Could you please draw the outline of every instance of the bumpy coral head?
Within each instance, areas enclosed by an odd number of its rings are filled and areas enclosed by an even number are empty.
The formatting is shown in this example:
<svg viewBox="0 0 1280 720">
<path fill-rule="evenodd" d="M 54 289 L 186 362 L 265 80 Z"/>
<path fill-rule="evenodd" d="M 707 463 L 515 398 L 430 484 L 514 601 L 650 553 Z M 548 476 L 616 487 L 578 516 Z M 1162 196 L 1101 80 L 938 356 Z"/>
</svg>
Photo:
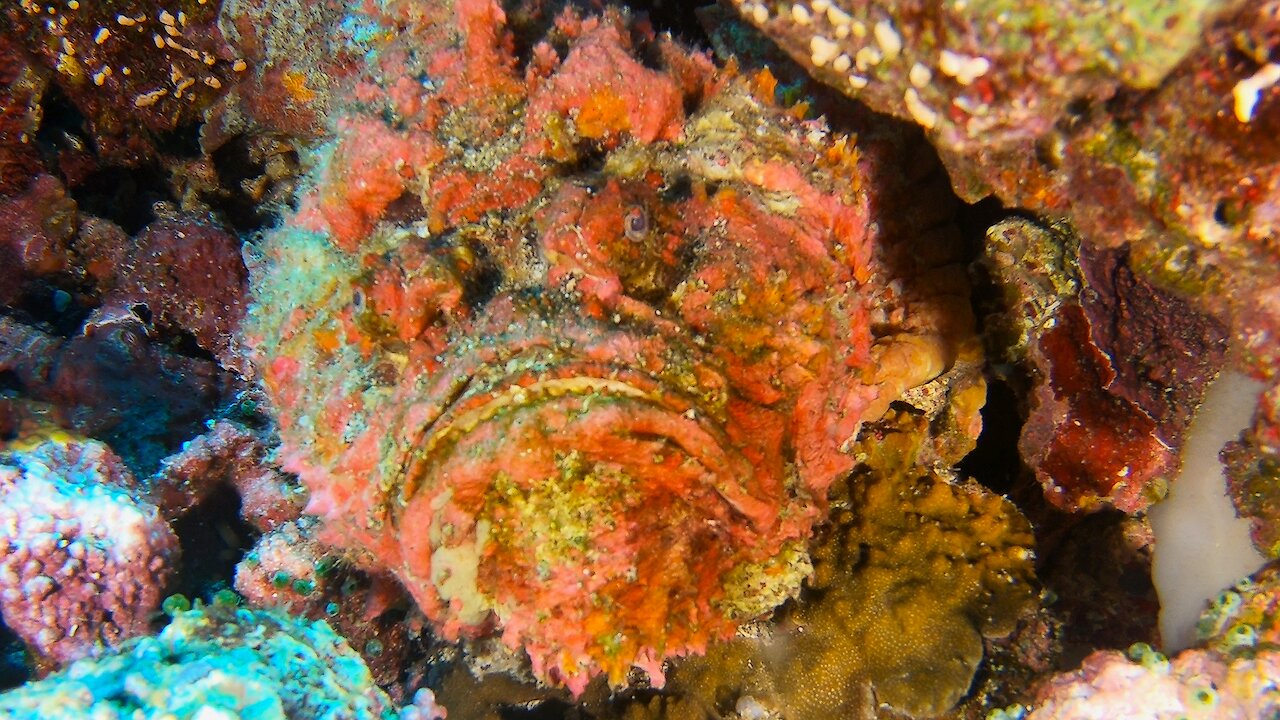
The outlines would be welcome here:
<svg viewBox="0 0 1280 720">
<path fill-rule="evenodd" d="M 375 68 L 370 75 L 402 80 L 363 83 L 297 215 L 267 239 L 255 271 L 256 300 L 250 333 L 265 384 L 277 407 L 288 460 L 312 491 L 312 511 L 325 517 L 328 539 L 396 572 L 446 638 L 498 629 L 509 646 L 526 649 L 539 676 L 579 691 L 598 672 L 618 683 L 636 665 L 660 683 L 662 659 L 700 650 L 793 593 L 809 569 L 804 543 L 822 513 L 827 486 L 853 464 L 841 447 L 901 389 L 938 373 L 946 360 L 933 356 L 887 379 L 874 363 L 872 280 L 877 274 L 854 153 L 815 124 L 800 122 L 741 79 L 717 74 L 707 59 L 631 29 L 619 13 L 589 20 L 565 13 L 519 74 L 495 3 L 468 2 L 403 19 L 389 13 L 369 20 L 396 27 L 382 65 L 419 57 L 428 69 Z"/>
</svg>

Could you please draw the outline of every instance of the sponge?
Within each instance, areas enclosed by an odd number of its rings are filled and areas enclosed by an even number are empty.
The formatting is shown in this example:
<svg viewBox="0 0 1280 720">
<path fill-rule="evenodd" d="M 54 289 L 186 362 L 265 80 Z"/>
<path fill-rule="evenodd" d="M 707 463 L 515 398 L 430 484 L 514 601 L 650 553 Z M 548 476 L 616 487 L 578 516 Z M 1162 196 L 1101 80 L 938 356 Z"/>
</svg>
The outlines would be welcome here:
<svg viewBox="0 0 1280 720">
<path fill-rule="evenodd" d="M 1225 370 L 1210 384 L 1201 407 L 1193 421 L 1182 452 L 1182 468 L 1167 497 L 1149 510 L 1155 541 L 1153 579 L 1161 602 L 1160 629 L 1165 653 L 1172 653 L 1194 644 L 1197 619 L 1210 600 L 1237 581 L 1253 573 L 1266 562 L 1251 543 L 1248 520 L 1240 518 L 1226 492 L 1226 477 L 1218 452 L 1250 424 L 1263 385 L 1241 374 Z"/>
</svg>

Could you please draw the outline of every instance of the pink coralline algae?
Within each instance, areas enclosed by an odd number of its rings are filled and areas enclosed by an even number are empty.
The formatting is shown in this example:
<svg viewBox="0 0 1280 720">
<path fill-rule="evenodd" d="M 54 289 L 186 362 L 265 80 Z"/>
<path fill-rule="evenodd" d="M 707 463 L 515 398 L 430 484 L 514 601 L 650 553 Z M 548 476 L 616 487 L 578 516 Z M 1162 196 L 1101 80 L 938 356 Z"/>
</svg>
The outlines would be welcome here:
<svg viewBox="0 0 1280 720">
<path fill-rule="evenodd" d="M 246 370 L 243 354 L 237 348 L 235 333 L 244 311 L 242 298 L 247 294 L 248 276 L 240 256 L 240 242 L 235 236 L 212 224 L 188 217 L 163 218 L 149 224 L 132 242 L 104 298 L 105 304 L 134 308 L 144 307 L 151 322 L 166 334 L 175 335 L 183 331 L 190 332 L 202 348 L 213 354 L 224 368 Z"/>
<path fill-rule="evenodd" d="M 1077 671 L 1054 678 L 1041 689 L 1038 707 L 1026 716 L 1027 720 L 1109 720 L 1116 718 L 1143 720 L 1262 720 L 1275 717 L 1280 710 L 1280 694 L 1273 679 L 1280 676 L 1280 653 L 1273 649 L 1262 651 L 1253 656 L 1232 659 L 1210 650 L 1187 650 L 1170 661 L 1148 647 L 1139 645 L 1130 650 L 1137 660 L 1131 660 L 1118 651 L 1099 651 L 1088 657 Z"/>
<path fill-rule="evenodd" d="M 103 647 L 115 647 L 127 638 L 148 633 L 164 594 L 165 584 L 177 561 L 178 540 L 155 507 L 140 499 L 140 487 L 119 458 L 100 442 L 72 438 L 58 432 L 0 445 L 0 609 L 5 623 L 41 657 L 60 665 L 91 654 Z"/>
<path fill-rule="evenodd" d="M 180 451 L 164 459 L 160 468 L 148 483 L 166 517 L 174 518 L 197 506 L 212 492 L 221 487 L 232 486 L 241 499 L 240 515 L 252 528 L 265 533 L 299 517 L 305 502 L 305 493 L 294 478 L 276 468 L 268 459 L 270 447 L 249 428 L 228 420 L 219 420 L 205 433 L 184 443 Z"/>
<path fill-rule="evenodd" d="M 775 105 L 769 75 L 749 82 L 611 12 L 591 18 L 564 11 L 521 73 L 502 10 L 495 1 L 467 0 L 431 5 L 389 2 L 365 18 L 388 39 L 355 91 L 298 212 L 268 238 L 256 264 L 248 334 L 279 420 L 286 464 L 308 486 L 327 541 L 349 549 L 358 562 L 396 574 L 446 639 L 497 630 L 507 645 L 528 652 L 536 675 L 580 693 L 595 674 L 620 684 L 634 665 L 661 684 L 663 659 L 698 652 L 796 592 L 809 567 L 804 545 L 824 512 L 827 487 L 855 464 L 847 443 L 903 392 L 935 377 L 954 362 L 959 334 L 972 330 L 963 273 L 926 265 L 930 253 L 903 249 L 892 267 L 880 253 L 902 241 L 887 234 L 865 180 L 875 170 L 846 139 Z"/>
<path fill-rule="evenodd" d="M 1113 718 L 1164 720 L 1210 718 L 1217 720 L 1268 720 L 1280 714 L 1280 635 L 1277 631 L 1276 605 L 1280 602 L 1280 567 L 1273 563 L 1221 593 L 1201 615 L 1197 629 L 1202 646 L 1168 658 L 1141 642 L 1129 647 L 1129 657 L 1115 651 L 1098 651 L 1087 657 L 1078 670 L 1049 679 L 1038 690 L 1038 705 L 1027 720 L 1085 720 Z"/>
</svg>

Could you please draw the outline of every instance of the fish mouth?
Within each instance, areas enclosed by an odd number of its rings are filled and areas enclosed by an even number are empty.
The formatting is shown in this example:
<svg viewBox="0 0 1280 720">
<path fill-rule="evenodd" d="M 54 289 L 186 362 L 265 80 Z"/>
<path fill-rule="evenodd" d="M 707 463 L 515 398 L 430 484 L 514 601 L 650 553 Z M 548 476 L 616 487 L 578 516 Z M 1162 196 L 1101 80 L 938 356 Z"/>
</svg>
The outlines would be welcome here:
<svg viewBox="0 0 1280 720">
<path fill-rule="evenodd" d="M 744 518 L 749 526 L 762 530 L 775 522 L 776 510 L 751 478 L 756 474 L 727 429 L 723 408 L 716 408 L 644 370 L 578 360 L 550 366 L 532 361 L 540 355 L 534 352 L 504 366 L 537 365 L 537 370 L 509 373 L 495 381 L 492 367 L 479 368 L 456 386 L 450 404 L 421 429 L 410 447 L 397 500 L 402 512 L 429 486 L 432 496 L 446 485 L 454 492 L 461 486 L 474 489 L 502 475 L 528 487 L 549 479 L 546 455 L 579 455 L 631 478 L 660 485 L 671 481 L 671 491 L 682 491 L 692 483 L 720 497 L 731 514 Z"/>
<path fill-rule="evenodd" d="M 472 431 L 480 423 L 490 419 L 505 409 L 529 406 L 547 399 L 563 397 L 567 395 L 584 396 L 594 395 L 654 400 L 652 394 L 626 381 L 582 375 L 537 380 L 528 386 L 514 382 L 492 394 L 484 404 L 471 408 L 433 428 L 421 446 L 422 453 L 428 457 L 440 445 L 454 436 Z"/>
<path fill-rule="evenodd" d="M 568 360 L 551 365 L 540 352 L 525 352 L 502 364 L 508 367 L 533 366 L 538 369 L 518 370 L 495 380 L 493 366 L 485 364 L 468 373 L 459 373 L 449 388 L 448 397 L 434 416 L 428 419 L 412 437 L 408 458 L 403 468 L 399 501 L 404 506 L 427 481 L 431 466 L 467 435 L 501 415 L 562 401 L 588 404 L 597 400 L 603 403 L 627 402 L 678 417 L 723 440 L 717 420 L 724 413 L 712 405 L 694 398 L 648 372 L 615 364 Z"/>
</svg>

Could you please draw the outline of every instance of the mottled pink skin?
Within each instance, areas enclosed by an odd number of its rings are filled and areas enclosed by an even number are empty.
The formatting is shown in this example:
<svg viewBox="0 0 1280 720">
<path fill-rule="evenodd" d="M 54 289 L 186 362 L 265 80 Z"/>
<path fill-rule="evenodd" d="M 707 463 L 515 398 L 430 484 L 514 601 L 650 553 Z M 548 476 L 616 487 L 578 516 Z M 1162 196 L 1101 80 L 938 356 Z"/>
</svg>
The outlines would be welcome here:
<svg viewBox="0 0 1280 720">
<path fill-rule="evenodd" d="M 341 142 L 326 170 L 321 192 L 305 198 L 296 223 L 301 227 L 327 229 L 338 246 L 352 251 L 366 237 L 388 206 L 404 192 L 415 170 L 438 159 L 440 152 L 425 134 L 398 132 L 377 121 L 363 118 L 348 118 L 339 123 L 339 137 L 359 138 L 359 142 Z"/>
<path fill-rule="evenodd" d="M 968 325 L 963 292 L 948 292 L 943 303 L 897 271 L 932 264 L 916 257 L 917 232 L 893 232 L 902 261 L 889 266 L 886 228 L 906 225 L 875 204 L 866 174 L 876 170 L 846 139 L 775 105 L 767 76 L 760 87 L 732 72 L 717 73 L 706 58 L 655 38 L 616 10 L 591 19 L 565 10 L 522 80 L 501 6 L 491 0 L 462 0 L 450 5 L 384 1 L 368 11 L 392 30 L 375 66 L 356 87 L 335 143 L 325 154 L 300 209 L 262 244 L 249 332 L 265 389 L 280 420 L 283 468 L 298 474 L 311 493 L 307 511 L 322 518 L 321 540 L 343 548 L 366 570 L 391 570 L 447 640 L 499 630 L 508 647 L 528 651 L 535 674 L 579 694 L 594 675 L 621 685 L 633 665 L 660 684 L 662 661 L 731 637 L 744 617 L 767 613 L 772 594 L 757 594 L 752 572 L 788 592 L 804 570 L 790 559 L 826 510 L 826 489 L 854 465 L 849 440 L 863 423 L 879 416 L 901 392 L 934 377 L 955 359 L 951 343 Z M 562 524 L 545 507 L 574 514 Z"/>
<path fill-rule="evenodd" d="M 1039 690 L 1036 708 L 1026 720 L 1180 720 L 1269 720 L 1280 711 L 1280 691 L 1274 682 L 1280 669 L 1280 652 L 1265 649 L 1251 659 L 1229 659 L 1213 651 L 1196 649 L 1183 652 L 1170 662 L 1142 664 L 1131 661 L 1118 651 L 1098 651 L 1086 658 L 1078 670 L 1055 677 Z"/>
<path fill-rule="evenodd" d="M 0 447 L 0 608 L 5 623 L 40 656 L 60 665 L 91 654 L 102 646 L 115 647 L 125 639 L 150 632 L 178 555 L 178 540 L 157 509 L 143 498 L 141 490 L 121 460 L 100 442 L 59 436 Z"/>
<path fill-rule="evenodd" d="M 679 135 L 684 121 L 681 90 L 673 80 L 665 74 L 646 68 L 629 52 L 630 44 L 618 24 L 592 19 L 589 31 L 574 45 L 558 71 L 530 96 L 527 126 L 534 131 L 547 122 L 549 116 L 573 117 L 579 135 L 613 144 L 620 142 L 624 133 L 644 143 L 674 139 Z M 535 131 L 528 134 L 532 142 L 546 152 L 553 141 Z"/>
</svg>

